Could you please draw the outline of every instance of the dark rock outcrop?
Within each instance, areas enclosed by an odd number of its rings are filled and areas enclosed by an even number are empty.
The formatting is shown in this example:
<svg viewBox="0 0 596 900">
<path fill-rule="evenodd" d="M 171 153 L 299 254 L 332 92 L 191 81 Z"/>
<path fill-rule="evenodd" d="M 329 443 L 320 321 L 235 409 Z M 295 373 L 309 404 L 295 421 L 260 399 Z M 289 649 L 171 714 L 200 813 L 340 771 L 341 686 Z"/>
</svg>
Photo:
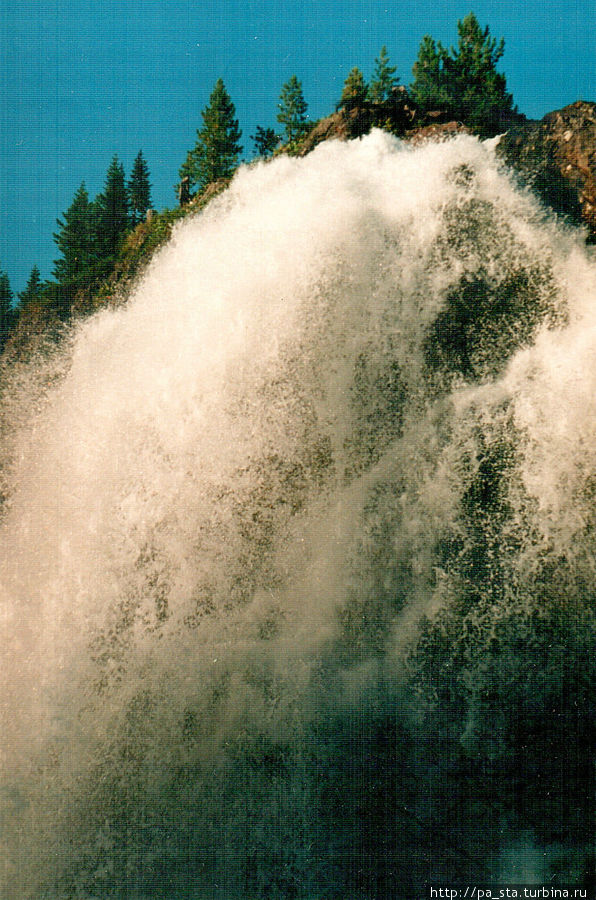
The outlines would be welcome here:
<svg viewBox="0 0 596 900">
<path fill-rule="evenodd" d="M 361 137 L 375 127 L 383 129 L 408 140 L 444 140 L 458 133 L 486 134 L 478 128 L 474 128 L 453 119 L 453 114 L 446 109 L 424 111 L 418 107 L 404 86 L 400 85 L 393 88 L 391 96 L 381 103 L 365 101 L 356 107 L 340 109 L 333 114 L 320 120 L 301 141 L 295 151 L 296 155 L 305 156 L 321 142 L 332 139 L 347 140 Z M 527 121 L 524 116 L 514 110 L 502 115 L 498 124 L 500 132 Z M 493 129 L 489 134 L 497 133 Z"/>
<path fill-rule="evenodd" d="M 405 136 L 407 140 L 415 144 L 430 140 L 437 141 L 449 140 L 459 134 L 472 134 L 471 130 L 465 125 L 459 122 L 453 120 L 445 122 L 434 122 L 430 124 L 426 124 L 407 132 Z"/>
<path fill-rule="evenodd" d="M 588 232 L 588 241 L 596 243 L 596 103 L 578 101 L 562 109 L 549 113 L 540 121 L 514 127 L 501 138 L 497 151 L 507 164 L 516 170 L 523 181 L 531 187 L 546 204 L 573 223 L 586 225 Z"/>
<path fill-rule="evenodd" d="M 365 102 L 360 106 L 349 109 L 342 108 L 331 115 L 320 120 L 301 141 L 296 152 L 298 156 L 305 156 L 319 144 L 329 139 L 348 140 L 361 137 L 375 127 L 383 128 L 397 135 L 404 135 L 419 118 L 419 112 L 403 85 L 393 88 L 391 97 L 380 103 Z"/>
<path fill-rule="evenodd" d="M 589 242 L 596 243 L 596 103 L 578 101 L 560 110 L 549 113 L 540 121 L 524 120 L 518 113 L 502 124 L 510 129 L 501 137 L 497 150 L 502 159 L 519 174 L 520 179 L 534 190 L 544 203 L 573 224 L 586 226 Z M 334 139 L 345 141 L 363 136 L 374 127 L 382 128 L 409 141 L 444 140 L 461 133 L 474 133 L 464 123 L 447 120 L 441 111 L 423 114 L 411 100 L 404 87 L 394 89 L 391 99 L 380 104 L 366 103 L 352 109 L 341 109 L 318 122 L 302 140 L 295 152 L 300 156 L 305 156 L 323 141 Z"/>
</svg>

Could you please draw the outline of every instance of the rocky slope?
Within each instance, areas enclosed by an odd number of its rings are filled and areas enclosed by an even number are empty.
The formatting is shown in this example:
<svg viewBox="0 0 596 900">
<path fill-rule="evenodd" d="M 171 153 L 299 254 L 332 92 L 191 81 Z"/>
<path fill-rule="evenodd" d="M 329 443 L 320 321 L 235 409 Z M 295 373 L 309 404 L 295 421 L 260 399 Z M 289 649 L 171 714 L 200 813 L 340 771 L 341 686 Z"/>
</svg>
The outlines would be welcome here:
<svg viewBox="0 0 596 900">
<path fill-rule="evenodd" d="M 587 229 L 588 242 L 596 243 L 596 103 L 578 101 L 560 110 L 549 112 L 540 122 L 529 122 L 512 128 L 501 138 L 497 151 L 507 163 L 519 173 L 521 178 L 536 191 L 546 204 L 575 224 L 583 224 Z"/>
<path fill-rule="evenodd" d="M 596 243 L 596 103 L 578 101 L 562 109 L 548 113 L 541 121 L 515 122 L 500 139 L 497 151 L 504 161 L 517 172 L 521 180 L 537 193 L 545 204 L 574 224 L 585 226 L 589 243 Z M 128 285 L 145 266 L 157 248 L 167 240 L 175 221 L 202 208 L 228 185 L 223 181 L 212 185 L 185 207 L 152 214 L 148 221 L 140 224 L 125 240 L 111 276 L 99 287 L 95 284 L 79 292 L 67 313 L 55 302 L 36 303 L 21 311 L 18 322 L 4 349 L 2 362 L 8 365 L 60 331 L 64 318 L 89 314 L 99 307 L 116 302 L 126 294 Z M 403 85 L 395 88 L 391 97 L 383 103 L 367 103 L 360 107 L 339 110 L 320 120 L 298 144 L 288 150 L 297 156 L 305 156 L 324 140 L 349 140 L 359 138 L 375 127 L 384 129 L 407 141 L 444 140 L 468 130 L 465 124 L 448 120 L 440 111 L 423 115 L 413 102 Z"/>
<path fill-rule="evenodd" d="M 305 156 L 321 142 L 332 139 L 347 140 L 361 137 L 375 127 L 382 128 L 402 137 L 408 129 L 416 128 L 422 121 L 420 112 L 402 85 L 393 89 L 391 97 L 384 102 L 376 103 L 368 103 L 348 109 L 342 108 L 316 123 L 299 144 L 296 153 L 300 156 Z"/>
<path fill-rule="evenodd" d="M 497 151 L 507 164 L 519 174 L 521 180 L 534 190 L 545 204 L 574 224 L 586 226 L 588 242 L 596 242 L 596 103 L 578 101 L 562 109 L 548 113 L 541 121 L 527 121 L 514 123 L 500 139 Z M 370 104 L 349 110 L 341 109 L 318 122 L 297 147 L 297 155 L 305 156 L 321 142 L 332 139 L 348 140 L 360 137 L 374 127 L 383 128 L 407 140 L 444 139 L 468 130 L 465 124 L 448 120 L 440 111 L 423 115 L 412 102 L 404 88 L 396 88 L 391 99 L 382 104 Z"/>
</svg>

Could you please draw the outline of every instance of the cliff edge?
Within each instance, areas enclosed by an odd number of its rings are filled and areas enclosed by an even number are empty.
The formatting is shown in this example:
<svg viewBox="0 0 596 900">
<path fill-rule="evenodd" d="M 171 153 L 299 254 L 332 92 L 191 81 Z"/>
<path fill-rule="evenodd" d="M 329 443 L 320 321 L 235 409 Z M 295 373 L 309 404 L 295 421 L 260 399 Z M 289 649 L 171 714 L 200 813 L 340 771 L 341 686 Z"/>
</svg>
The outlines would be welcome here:
<svg viewBox="0 0 596 900">
<path fill-rule="evenodd" d="M 578 101 L 562 109 L 551 112 L 538 122 L 528 122 L 511 128 L 500 140 L 497 150 L 502 159 L 520 175 L 521 179 L 537 193 L 545 204 L 576 225 L 584 225 L 587 229 L 587 238 L 590 243 L 596 243 L 596 103 Z"/>
</svg>

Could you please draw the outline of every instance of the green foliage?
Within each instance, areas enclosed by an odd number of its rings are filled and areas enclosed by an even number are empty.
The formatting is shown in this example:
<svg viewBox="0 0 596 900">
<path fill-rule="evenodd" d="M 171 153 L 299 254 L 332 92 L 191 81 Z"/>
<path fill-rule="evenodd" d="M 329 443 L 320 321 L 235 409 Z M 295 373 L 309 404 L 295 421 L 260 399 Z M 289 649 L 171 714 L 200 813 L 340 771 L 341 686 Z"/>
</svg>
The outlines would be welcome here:
<svg viewBox="0 0 596 900">
<path fill-rule="evenodd" d="M 389 65 L 389 58 L 385 44 L 381 49 L 379 56 L 375 61 L 375 67 L 368 91 L 368 98 L 373 102 L 380 103 L 390 98 L 393 86 L 396 86 L 399 80 L 396 76 L 396 67 Z"/>
<path fill-rule="evenodd" d="M 254 141 L 255 152 L 258 157 L 267 157 L 271 155 L 281 140 L 273 128 L 264 128 L 257 125 L 255 135 L 250 137 Z"/>
<path fill-rule="evenodd" d="M 40 272 L 37 266 L 33 266 L 25 290 L 18 294 L 20 308 L 22 308 L 30 303 L 40 300 L 42 298 L 43 288 Z"/>
<path fill-rule="evenodd" d="M 9 281 L 8 275 L 4 272 L 0 272 L 0 349 L 3 347 L 14 324 L 15 317 L 12 304 L 14 297 Z"/>
<path fill-rule="evenodd" d="M 504 39 L 498 42 L 490 37 L 488 26 L 482 30 L 474 14 L 470 12 L 458 25 L 459 42 L 457 52 L 452 51 L 453 61 L 447 68 L 452 74 L 453 92 L 460 111 L 460 117 L 474 125 L 487 126 L 492 129 L 498 125 L 500 113 L 512 111 L 512 95 L 506 92 L 506 78 L 497 72 L 496 67 L 504 52 Z"/>
<path fill-rule="evenodd" d="M 135 225 L 144 218 L 147 212 L 151 207 L 151 187 L 149 179 L 149 171 L 147 163 L 143 155 L 142 150 L 140 150 L 134 162 L 130 178 L 128 184 L 128 197 L 130 209 L 131 225 Z"/>
<path fill-rule="evenodd" d="M 72 304 L 78 292 L 82 290 L 87 291 L 110 271 L 130 224 L 128 212 L 128 198 L 123 167 L 115 155 L 107 171 L 104 191 L 91 203 L 83 181 L 62 220 L 58 220 L 59 231 L 53 236 L 62 255 L 55 263 L 53 275 L 58 283 L 44 287 L 44 298 L 58 309 L 63 317 L 68 316 Z"/>
<path fill-rule="evenodd" d="M 343 89 L 339 104 L 340 109 L 342 107 L 347 111 L 363 105 L 367 98 L 368 89 L 361 71 L 358 67 L 353 67 L 346 79 Z"/>
<path fill-rule="evenodd" d="M 447 78 L 444 66 L 444 58 L 446 52 L 439 42 L 438 46 L 430 35 L 424 35 L 419 48 L 418 55 L 413 67 L 414 81 L 410 88 L 413 99 L 425 112 L 436 109 L 446 109 L 450 103 L 450 98 L 447 83 Z"/>
<path fill-rule="evenodd" d="M 118 257 L 117 264 L 119 277 L 126 279 L 132 278 L 151 258 L 154 252 L 170 238 L 172 225 L 186 214 L 185 208 L 177 207 L 157 214 L 148 222 L 143 222 L 139 227 L 124 243 Z"/>
<path fill-rule="evenodd" d="M 277 120 L 285 129 L 286 141 L 291 142 L 302 136 L 308 127 L 307 118 L 307 104 L 304 98 L 301 82 L 297 79 L 296 75 L 292 75 L 290 79 L 283 85 L 279 100 Z"/>
<path fill-rule="evenodd" d="M 103 261 L 115 256 L 123 236 L 130 225 L 128 197 L 125 181 L 124 169 L 115 154 L 107 171 L 104 191 L 95 199 L 94 210 L 96 229 L 96 249 L 98 258 Z"/>
<path fill-rule="evenodd" d="M 60 230 L 53 235 L 55 241 L 62 255 L 54 264 L 54 269 L 53 273 L 59 284 L 64 284 L 76 282 L 86 275 L 92 266 L 95 259 L 95 229 L 92 208 L 84 182 L 82 182 L 62 220 L 56 220 Z"/>
<path fill-rule="evenodd" d="M 57 284 L 41 284 L 39 270 L 34 269 L 26 289 L 18 296 L 21 304 L 56 293 L 60 307 L 67 310 L 81 288 L 88 292 L 107 275 L 123 246 L 123 240 L 131 225 L 137 227 L 151 207 L 151 187 L 147 162 L 139 150 L 127 184 L 122 166 L 115 155 L 108 170 L 104 190 L 91 202 L 83 182 L 62 218 L 57 220 L 58 232 L 53 235 L 61 255 L 54 263 L 53 275 Z M 506 92 L 505 79 L 495 69 L 504 52 L 504 43 L 491 38 L 488 27 L 482 29 L 474 14 L 470 14 L 458 23 L 458 46 L 448 50 L 427 35 L 423 38 L 414 68 L 413 99 L 425 110 L 440 109 L 484 132 L 495 131 L 503 115 L 512 112 L 512 96 Z M 220 77 L 215 84 L 207 106 L 202 112 L 203 126 L 197 130 L 196 146 L 188 152 L 179 172 L 181 179 L 188 178 L 188 188 L 201 190 L 211 183 L 231 177 L 239 161 L 241 135 L 234 106 Z M 377 58 L 369 87 L 358 67 L 352 68 L 346 79 L 338 106 L 348 110 L 386 101 L 399 81 L 395 66 L 390 65 L 387 48 L 383 45 Z M 300 80 L 293 74 L 281 89 L 276 120 L 284 127 L 285 153 L 294 153 L 309 124 L 307 108 Z M 257 126 L 253 139 L 256 155 L 267 157 L 275 151 L 281 139 L 274 129 Z M 150 230 L 151 240 L 156 239 L 157 229 Z"/>
<path fill-rule="evenodd" d="M 148 220 L 141 222 L 134 231 L 130 232 L 123 241 L 108 279 L 97 285 L 90 303 L 90 308 L 95 308 L 113 300 L 115 296 L 121 294 L 121 288 L 132 281 L 150 261 L 156 251 L 170 238 L 173 225 L 188 215 L 192 215 L 207 205 L 213 197 L 225 188 L 223 181 L 216 192 L 209 192 L 209 197 L 201 198 L 191 206 L 179 206 L 156 213 Z M 44 291 L 44 297 L 48 294 L 47 287 Z"/>
<path fill-rule="evenodd" d="M 240 142 L 241 134 L 235 114 L 235 108 L 221 78 L 216 83 L 210 97 L 209 105 L 202 111 L 203 127 L 197 131 L 197 141 L 195 147 L 188 153 L 185 161 L 179 171 L 180 178 L 189 177 L 190 188 L 197 187 L 201 190 L 210 183 L 222 178 L 230 177 L 237 165 L 242 149 Z"/>
<path fill-rule="evenodd" d="M 488 26 L 481 28 L 475 14 L 471 13 L 458 22 L 458 47 L 448 50 L 428 36 L 423 37 L 413 69 L 414 79 L 411 88 L 413 98 L 424 110 L 441 109 L 455 118 L 475 127 L 482 133 L 493 133 L 498 130 L 501 116 L 513 113 L 512 95 L 507 92 L 505 76 L 497 72 L 497 65 L 504 52 L 504 40 L 497 41 L 491 37 Z"/>
</svg>

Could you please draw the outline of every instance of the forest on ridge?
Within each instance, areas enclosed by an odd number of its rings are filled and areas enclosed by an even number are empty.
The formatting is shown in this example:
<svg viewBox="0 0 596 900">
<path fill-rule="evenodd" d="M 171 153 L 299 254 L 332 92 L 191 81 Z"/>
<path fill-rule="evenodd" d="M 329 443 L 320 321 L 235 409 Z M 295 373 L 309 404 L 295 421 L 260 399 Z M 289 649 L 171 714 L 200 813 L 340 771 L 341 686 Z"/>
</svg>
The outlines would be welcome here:
<svg viewBox="0 0 596 900">
<path fill-rule="evenodd" d="M 67 210 L 57 220 L 57 230 L 53 236 L 59 253 L 50 278 L 44 279 L 37 264 L 33 264 L 25 289 L 15 297 L 7 274 L 0 270 L 0 351 L 15 331 L 21 336 L 44 329 L 46 324 L 68 321 L 72 315 L 89 311 L 113 295 L 114 285 L 125 271 L 128 276 L 169 236 L 171 225 L 189 209 L 195 210 L 220 190 L 247 159 L 233 101 L 220 77 L 216 83 L 205 107 L 194 147 L 190 148 L 179 170 L 175 189 L 179 205 L 156 214 L 152 208 L 150 167 L 140 149 L 128 178 L 116 152 L 106 172 L 104 189 L 92 199 L 83 180 Z M 488 26 L 482 27 L 473 12 L 457 23 L 458 45 L 449 49 L 426 34 L 421 41 L 410 87 L 401 86 L 385 46 L 381 48 L 368 83 L 358 66 L 349 71 L 335 107 L 346 115 L 356 114 L 362 133 L 375 125 L 402 137 L 407 126 L 419 128 L 430 122 L 456 120 L 483 137 L 496 134 L 505 124 L 523 120 L 497 67 L 504 53 L 504 42 L 492 37 Z M 303 155 L 305 138 L 318 126 L 310 118 L 300 79 L 294 74 L 282 86 L 277 106 L 276 127 L 258 125 L 252 138 L 252 159 L 268 159 L 281 153 Z"/>
</svg>

